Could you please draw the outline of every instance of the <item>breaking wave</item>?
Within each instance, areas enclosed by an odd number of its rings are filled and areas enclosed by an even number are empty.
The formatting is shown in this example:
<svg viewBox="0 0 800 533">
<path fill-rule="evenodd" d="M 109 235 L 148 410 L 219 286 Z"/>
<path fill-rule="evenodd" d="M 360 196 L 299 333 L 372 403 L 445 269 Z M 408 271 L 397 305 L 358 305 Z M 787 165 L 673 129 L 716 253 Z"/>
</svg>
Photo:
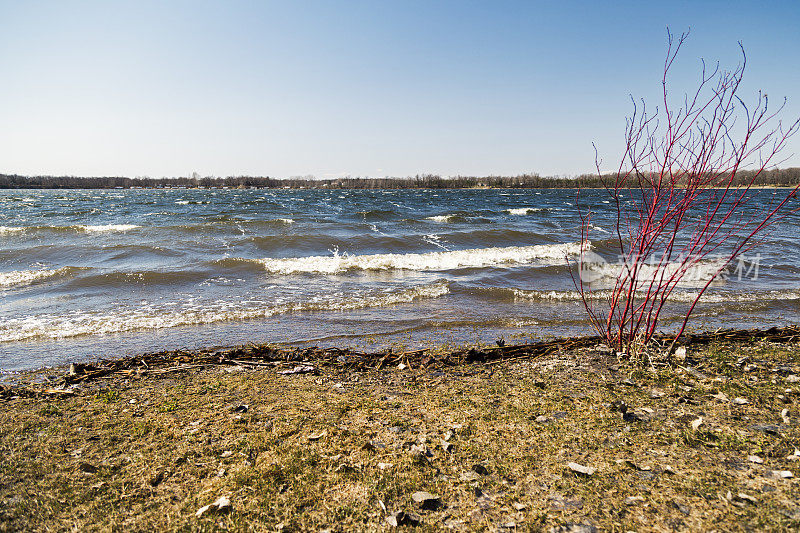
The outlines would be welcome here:
<svg viewBox="0 0 800 533">
<path fill-rule="evenodd" d="M 532 263 L 538 261 L 549 263 L 556 261 L 563 262 L 567 256 L 574 256 L 580 253 L 581 247 L 580 242 L 519 247 L 498 247 L 423 253 L 356 255 L 340 255 L 337 250 L 330 256 L 317 256 L 258 260 L 268 272 L 279 274 L 313 273 L 326 274 L 334 274 L 354 270 L 396 270 L 437 271 L 467 268 L 483 268 L 493 266 L 510 266 Z"/>
<path fill-rule="evenodd" d="M 765 301 L 800 300 L 800 290 L 775 290 L 768 291 L 745 293 L 719 292 L 705 292 L 700 298 L 701 303 L 736 303 Z M 515 301 L 581 301 L 581 293 L 576 290 L 554 290 L 548 291 L 513 289 L 509 289 Z M 668 301 L 682 303 L 690 303 L 695 301 L 699 296 L 699 291 L 675 291 L 670 294 Z M 613 295 L 610 289 L 585 292 L 589 300 L 604 300 L 609 298 Z M 643 298 L 644 292 L 638 292 L 636 297 Z"/>
<path fill-rule="evenodd" d="M 88 335 L 121 333 L 130 331 L 158 329 L 231 321 L 239 321 L 268 318 L 279 314 L 321 311 L 345 311 L 410 303 L 416 300 L 437 298 L 450 292 L 447 282 L 437 282 L 432 284 L 395 291 L 349 296 L 340 293 L 314 297 L 306 301 L 271 304 L 264 302 L 248 301 L 242 306 L 229 302 L 206 303 L 202 302 L 188 302 L 177 310 L 170 306 L 158 308 L 147 306 L 118 313 L 95 313 L 75 312 L 65 316 L 45 315 L 6 319 L 0 318 L 0 342 L 8 342 L 47 338 L 56 339 Z"/>
<path fill-rule="evenodd" d="M 519 216 L 526 215 L 537 212 L 548 211 L 544 208 L 522 207 L 524 208 L 513 208 L 504 210 L 509 214 Z"/>
<path fill-rule="evenodd" d="M 106 225 L 80 225 L 75 227 L 81 230 L 88 233 L 117 232 L 123 232 L 138 228 L 141 226 L 130 224 L 108 224 Z"/>
<path fill-rule="evenodd" d="M 55 270 L 44 269 L 36 270 L 13 271 L 0 273 L 0 287 L 6 287 L 23 286 L 28 285 L 51 278 L 69 275 L 79 269 L 76 267 L 63 267 Z"/>
<path fill-rule="evenodd" d="M 0 226 L 0 235 L 4 235 L 15 234 L 24 232 L 26 228 L 22 227 L 18 227 Z"/>
</svg>

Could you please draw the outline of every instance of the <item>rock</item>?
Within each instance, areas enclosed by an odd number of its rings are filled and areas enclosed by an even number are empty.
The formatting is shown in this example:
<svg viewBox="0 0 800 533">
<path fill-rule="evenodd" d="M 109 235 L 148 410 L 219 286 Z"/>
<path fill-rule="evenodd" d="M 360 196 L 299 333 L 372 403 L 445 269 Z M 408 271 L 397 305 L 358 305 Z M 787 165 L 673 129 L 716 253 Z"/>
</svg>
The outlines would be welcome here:
<svg viewBox="0 0 800 533">
<path fill-rule="evenodd" d="M 739 493 L 733 498 L 736 500 L 742 502 L 754 504 L 757 503 L 757 499 L 753 497 L 743 493 Z"/>
<path fill-rule="evenodd" d="M 249 406 L 245 404 L 241 404 L 231 409 L 235 413 L 244 413 L 248 411 L 249 410 Z"/>
<path fill-rule="evenodd" d="M 730 401 L 728 397 L 724 393 L 720 392 L 719 392 L 711 396 L 713 398 L 726 403 Z"/>
<path fill-rule="evenodd" d="M 779 425 L 767 424 L 756 424 L 751 426 L 752 429 L 756 431 L 761 432 L 772 435 L 776 435 L 776 436 L 780 434 L 781 427 Z"/>
<path fill-rule="evenodd" d="M 405 370 L 407 367 L 407 365 L 400 363 L 399 365 L 398 363 L 397 369 L 403 371 L 401 370 Z"/>
<path fill-rule="evenodd" d="M 479 464 L 475 464 L 472 468 L 472 471 L 482 476 L 486 476 L 490 474 L 490 471 L 483 465 Z"/>
<path fill-rule="evenodd" d="M 423 510 L 437 510 L 442 504 L 441 499 L 438 497 L 424 491 L 413 492 L 411 496 L 413 501 Z"/>
<path fill-rule="evenodd" d="M 632 411 L 630 410 L 623 412 L 623 420 L 627 422 L 649 422 L 652 418 L 652 414 L 648 412 L 643 409 L 636 409 Z"/>
<path fill-rule="evenodd" d="M 789 411 L 788 409 L 783 409 L 781 412 L 781 416 L 784 423 L 785 424 L 790 424 L 790 419 L 788 415 Z"/>
<path fill-rule="evenodd" d="M 757 464 L 763 464 L 764 462 L 763 458 L 760 457 L 755 455 L 749 455 L 747 459 L 751 462 Z"/>
<path fill-rule="evenodd" d="M 164 471 L 158 471 L 158 472 L 151 476 L 148 481 L 150 485 L 154 487 L 160 484 L 163 480 L 165 476 L 165 475 Z"/>
<path fill-rule="evenodd" d="M 540 423 L 545 423 L 549 421 L 549 419 L 547 416 L 543 415 L 540 415 L 535 418 L 535 422 Z"/>
<path fill-rule="evenodd" d="M 226 450 L 225 452 L 224 450 L 220 457 L 223 458 L 227 458 L 233 455 L 233 452 L 229 450 Z"/>
<path fill-rule="evenodd" d="M 795 374 L 791 374 L 787 376 L 786 376 L 785 380 L 789 383 L 800 383 L 800 376 L 799 376 Z"/>
<path fill-rule="evenodd" d="M 596 468 L 584 466 L 573 462 L 567 463 L 568 468 L 574 472 L 584 475 L 588 476 L 592 475 L 596 472 Z"/>
<path fill-rule="evenodd" d="M 703 423 L 703 417 L 701 416 L 696 419 L 692 421 L 690 425 L 691 425 L 692 430 L 696 431 Z"/>
<path fill-rule="evenodd" d="M 739 405 L 744 405 L 749 404 L 749 402 L 746 398 L 738 397 L 733 400 L 733 402 L 734 404 Z"/>
<path fill-rule="evenodd" d="M 769 476 L 778 479 L 784 479 L 793 478 L 793 472 L 786 470 L 774 470 L 769 472 Z"/>
<path fill-rule="evenodd" d="M 527 505 L 517 502 L 516 502 L 512 504 L 515 510 L 520 511 L 527 509 Z"/>
<path fill-rule="evenodd" d="M 385 470 L 391 468 L 393 465 L 393 463 L 389 463 L 379 462 L 377 465 L 380 470 Z"/>
<path fill-rule="evenodd" d="M 550 506 L 552 509 L 560 511 L 571 510 L 579 510 L 583 508 L 584 504 L 583 500 L 579 498 L 571 499 L 567 499 L 557 494 L 555 495 L 550 495 L 548 498 Z"/>
<path fill-rule="evenodd" d="M 593 525 L 589 523 L 566 523 L 565 525 L 553 526 L 550 531 L 552 533 L 597 533 L 597 528 Z"/>
<path fill-rule="evenodd" d="M 222 496 L 210 504 L 202 507 L 197 510 L 195 516 L 198 518 L 209 512 L 215 513 L 220 512 L 226 512 L 232 509 L 231 503 L 229 498 L 225 496 Z"/>
<path fill-rule="evenodd" d="M 396 511 L 386 516 L 385 520 L 390 526 L 395 527 L 406 525 L 415 527 L 421 524 L 421 517 L 414 513 L 407 513 L 401 510 L 402 511 Z"/>
<path fill-rule="evenodd" d="M 652 389 L 649 396 L 652 399 L 657 399 L 661 398 L 665 396 L 665 393 L 657 389 Z"/>
</svg>

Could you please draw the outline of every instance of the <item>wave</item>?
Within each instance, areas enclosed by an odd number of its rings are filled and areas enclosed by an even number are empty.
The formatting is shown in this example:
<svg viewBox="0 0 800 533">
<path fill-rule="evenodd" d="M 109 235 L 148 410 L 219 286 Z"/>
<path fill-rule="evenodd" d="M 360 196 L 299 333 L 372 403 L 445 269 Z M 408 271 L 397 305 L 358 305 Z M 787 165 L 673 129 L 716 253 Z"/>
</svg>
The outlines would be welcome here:
<svg viewBox="0 0 800 533">
<path fill-rule="evenodd" d="M 10 287 L 30 285 L 37 282 L 56 277 L 60 277 L 69 275 L 82 269 L 78 267 L 63 267 L 55 270 L 46 269 L 15 271 L 0 273 L 0 287 Z"/>
<path fill-rule="evenodd" d="M 426 220 L 430 220 L 436 222 L 444 223 L 454 221 L 458 218 L 464 218 L 457 215 L 438 215 L 426 217 Z"/>
<path fill-rule="evenodd" d="M 507 209 L 504 211 L 510 214 L 519 216 L 531 214 L 531 213 L 547 211 L 549 209 L 545 208 L 524 207 L 522 208 L 515 208 Z"/>
<path fill-rule="evenodd" d="M 80 230 L 90 233 L 115 232 L 123 232 L 138 228 L 141 226 L 130 224 L 108 224 L 106 225 L 81 225 L 75 226 Z"/>
<path fill-rule="evenodd" d="M 174 203 L 178 205 L 206 205 L 210 203 L 210 201 L 198 200 L 186 200 L 180 199 L 182 200 L 176 200 Z"/>
<path fill-rule="evenodd" d="M 279 274 L 313 273 L 328 274 L 340 273 L 352 270 L 397 270 L 436 271 L 466 268 L 483 268 L 493 266 L 509 266 L 532 263 L 536 261 L 564 261 L 565 257 L 580 254 L 581 243 L 564 243 L 516 247 L 498 247 L 423 253 L 356 255 L 339 255 L 337 251 L 331 256 L 318 256 L 259 260 L 268 272 Z"/>
<path fill-rule="evenodd" d="M 739 293 L 727 292 L 705 292 L 700 298 L 701 303 L 725 303 L 794 300 L 800 299 L 800 290 L 774 290 L 770 291 Z M 581 293 L 576 290 L 529 290 L 500 288 L 492 290 L 510 294 L 515 301 L 581 301 Z M 673 291 L 667 301 L 679 303 L 692 303 L 699 297 L 699 291 Z M 613 294 L 610 289 L 586 291 L 587 298 L 591 300 L 608 300 Z M 644 292 L 638 292 L 636 297 L 640 298 L 644 297 Z"/>
<path fill-rule="evenodd" d="M 0 235 L 6 235 L 20 233 L 25 231 L 27 229 L 24 227 L 16 227 L 4 226 L 0 226 Z"/>
<path fill-rule="evenodd" d="M 670 262 L 662 265 L 642 262 L 636 266 L 636 289 L 646 289 L 651 283 L 672 285 L 685 288 L 703 288 L 712 278 L 714 284 L 720 284 L 725 281 L 719 274 L 725 270 L 726 261 L 713 259 L 711 260 L 691 260 Z M 594 252 L 588 252 L 584 255 L 581 276 L 584 283 L 590 283 L 596 286 L 614 286 L 618 280 L 624 280 L 633 276 L 633 265 L 618 263 L 610 263 Z"/>
<path fill-rule="evenodd" d="M 170 307 L 153 308 L 147 307 L 111 314 L 75 312 L 67 316 L 55 317 L 44 315 L 0 320 L 0 342 L 10 342 L 44 338 L 57 339 L 88 335 L 121 333 L 130 331 L 159 329 L 231 321 L 239 321 L 268 318 L 280 314 L 304 312 L 343 311 L 389 306 L 408 303 L 421 299 L 437 298 L 450 293 L 447 282 L 437 282 L 432 284 L 405 289 L 392 293 L 368 294 L 348 297 L 341 294 L 321 296 L 306 301 L 271 305 L 264 302 L 246 301 L 250 306 L 238 307 L 233 302 L 216 302 L 212 304 L 189 303 L 182 309 L 175 311 Z"/>
<path fill-rule="evenodd" d="M 71 280 L 68 284 L 68 289 L 103 287 L 129 287 L 135 285 L 151 286 L 156 285 L 167 285 L 173 287 L 183 284 L 202 281 L 208 278 L 208 272 L 194 270 L 145 271 L 109 272 L 84 276 Z"/>
<path fill-rule="evenodd" d="M 380 209 L 372 209 L 357 212 L 356 214 L 361 216 L 362 220 L 369 221 L 382 221 L 395 219 L 397 215 L 394 211 L 390 210 Z"/>
</svg>

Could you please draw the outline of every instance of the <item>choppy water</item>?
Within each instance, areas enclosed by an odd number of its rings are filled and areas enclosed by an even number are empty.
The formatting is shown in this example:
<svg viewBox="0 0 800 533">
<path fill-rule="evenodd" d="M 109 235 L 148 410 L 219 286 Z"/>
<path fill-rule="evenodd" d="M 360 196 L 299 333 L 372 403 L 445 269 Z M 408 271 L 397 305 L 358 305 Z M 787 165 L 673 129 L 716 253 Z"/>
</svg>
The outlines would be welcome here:
<svg viewBox="0 0 800 533">
<path fill-rule="evenodd" d="M 14 370 L 157 350 L 261 342 L 307 342 L 374 347 L 390 344 L 491 342 L 503 335 L 510 343 L 543 336 L 590 333 L 565 260 L 579 251 L 580 232 L 573 190 L 326 191 L 322 190 L 0 190 L 0 370 Z M 759 326 L 798 322 L 800 311 L 800 239 L 796 230 L 799 217 L 791 216 L 778 226 L 761 248 L 759 280 L 718 282 L 698 310 L 697 327 Z M 592 245 L 600 254 L 610 250 L 611 211 L 598 191 L 584 191 L 580 199 L 596 207 Z M 758 191 L 766 202 L 774 191 Z M 691 298 L 691 287 L 675 300 Z"/>
</svg>

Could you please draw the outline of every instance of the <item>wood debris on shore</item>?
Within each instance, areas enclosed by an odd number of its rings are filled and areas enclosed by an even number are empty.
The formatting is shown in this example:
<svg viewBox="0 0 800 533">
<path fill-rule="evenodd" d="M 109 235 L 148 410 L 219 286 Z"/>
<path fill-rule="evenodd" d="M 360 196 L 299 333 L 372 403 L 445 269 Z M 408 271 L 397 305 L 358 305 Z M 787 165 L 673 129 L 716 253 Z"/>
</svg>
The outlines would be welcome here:
<svg viewBox="0 0 800 533">
<path fill-rule="evenodd" d="M 19 397 L 44 396 L 56 397 L 74 394 L 70 386 L 110 376 L 141 375 L 156 375 L 224 365 L 250 367 L 284 368 L 278 372 L 285 374 L 313 372 L 320 366 L 358 371 L 379 370 L 390 367 L 439 369 L 473 363 L 491 364 L 540 357 L 582 349 L 604 348 L 609 354 L 614 352 L 603 344 L 604 340 L 596 335 L 587 337 L 561 338 L 529 344 L 507 346 L 503 345 L 465 348 L 444 352 L 428 349 L 395 352 L 391 349 L 375 352 L 365 352 L 347 348 L 328 347 L 289 348 L 270 345 L 250 345 L 227 348 L 164 351 L 113 360 L 102 359 L 96 363 L 72 363 L 58 388 L 31 385 L 0 386 L 0 399 Z M 800 339 L 800 326 L 772 327 L 765 330 L 724 330 L 686 335 L 679 340 L 682 346 L 702 346 L 714 343 L 738 342 L 760 340 L 776 343 L 789 343 Z M 672 339 L 663 334 L 657 341 L 666 344 Z"/>
</svg>

